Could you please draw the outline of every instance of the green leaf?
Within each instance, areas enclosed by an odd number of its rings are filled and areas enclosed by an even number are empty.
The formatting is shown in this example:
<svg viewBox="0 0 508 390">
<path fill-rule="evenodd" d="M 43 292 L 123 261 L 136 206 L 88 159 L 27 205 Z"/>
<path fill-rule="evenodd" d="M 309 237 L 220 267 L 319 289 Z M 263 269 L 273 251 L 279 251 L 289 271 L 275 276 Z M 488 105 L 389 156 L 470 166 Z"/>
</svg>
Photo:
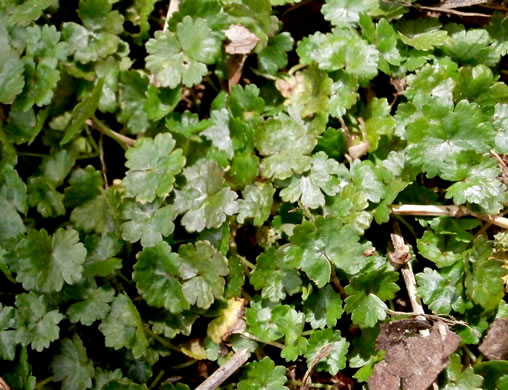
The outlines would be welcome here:
<svg viewBox="0 0 508 390">
<path fill-rule="evenodd" d="M 494 214 L 503 209 L 506 196 L 506 187 L 498 178 L 500 172 L 496 161 L 492 159 L 483 159 L 471 167 L 468 167 L 468 161 L 461 161 L 460 156 L 457 160 L 461 172 L 457 172 L 452 178 L 459 181 L 447 188 L 446 195 L 447 199 L 453 198 L 454 203 L 459 205 L 466 203 L 476 204 L 485 210 L 486 214 Z M 470 154 L 464 154 L 465 159 L 469 159 L 469 164 L 473 159 L 470 158 Z M 446 174 L 442 176 L 448 178 Z"/>
<path fill-rule="evenodd" d="M 93 166 L 89 165 L 84 168 L 78 168 L 73 171 L 69 179 L 69 186 L 64 189 L 64 202 L 67 207 L 73 208 L 85 202 L 94 198 L 101 193 L 101 189 L 103 185 L 103 180 L 100 172 L 96 170 Z"/>
<path fill-rule="evenodd" d="M 175 142 L 170 133 L 162 133 L 157 135 L 154 139 L 148 138 L 142 138 L 137 141 L 135 146 L 126 152 L 127 161 L 125 164 L 129 169 L 123 182 L 128 196 L 135 197 L 137 201 L 143 203 L 152 202 L 157 196 L 163 198 L 171 193 L 176 174 L 180 173 L 186 161 L 181 149 L 174 150 Z"/>
<path fill-rule="evenodd" d="M 488 242 L 482 239 L 476 239 L 468 258 L 472 268 L 466 274 L 465 286 L 467 295 L 476 303 L 480 305 L 487 311 L 495 309 L 504 295 L 504 282 L 502 278 L 508 274 L 508 270 L 504 266 L 504 261 L 490 257 L 492 251 L 491 246 Z"/>
<path fill-rule="evenodd" d="M 28 356 L 26 348 L 22 348 L 21 347 L 17 365 L 11 372 L 5 373 L 4 378 L 7 383 L 11 386 L 16 389 L 29 390 L 36 390 L 36 378 L 32 374 L 32 370 L 31 366 L 28 362 Z"/>
<path fill-rule="evenodd" d="M 44 125 L 48 112 L 47 110 L 42 110 L 36 115 L 32 107 L 25 110 L 14 105 L 10 110 L 7 122 L 7 128 L 9 132 L 9 138 L 15 143 L 19 144 L 27 142 L 30 143 L 34 140 L 41 131 Z"/>
<path fill-rule="evenodd" d="M 3 60 L 0 64 L 0 102 L 6 104 L 11 104 L 14 100 L 16 96 L 22 92 L 25 83 L 24 76 L 24 62 L 19 57 L 19 53 L 12 49 L 9 40 L 9 34 L 7 28 L 7 20 L 5 13 L 2 12 L 0 19 L 0 54 Z"/>
<path fill-rule="evenodd" d="M 118 115 L 118 120 L 127 127 L 131 133 L 136 134 L 143 133 L 150 127 L 151 123 L 148 117 L 147 107 L 147 92 L 149 84 L 149 78 L 135 71 L 120 72 L 119 81 L 118 103 L 121 111 Z"/>
<path fill-rule="evenodd" d="M 20 343 L 24 347 L 30 344 L 33 350 L 40 352 L 49 347 L 50 343 L 58 339 L 60 330 L 58 325 L 64 317 L 58 310 L 48 311 L 48 306 L 45 297 L 31 292 L 16 296 L 16 343 Z"/>
<path fill-rule="evenodd" d="M 331 116 L 338 118 L 340 118 L 345 115 L 346 111 L 354 105 L 358 99 L 359 95 L 357 91 L 359 86 L 356 77 L 348 74 L 343 71 L 336 71 L 332 76 L 333 84 L 332 82 L 328 111 Z M 331 157 L 334 157 L 329 153 L 327 154 Z"/>
<path fill-rule="evenodd" d="M 378 148 L 378 144 L 382 136 L 391 136 L 395 125 L 395 120 L 390 114 L 391 108 L 386 98 L 373 98 L 368 104 L 366 108 L 365 121 L 364 127 L 370 147 L 369 148 L 370 151 L 374 151 Z"/>
<path fill-rule="evenodd" d="M 138 289 L 149 305 L 156 307 L 163 307 L 174 313 L 179 313 L 190 308 L 190 306 L 184 295 L 182 284 L 176 279 L 181 275 L 180 268 L 184 266 L 182 260 L 177 253 L 171 252 L 171 248 L 165 241 L 158 243 L 154 248 L 146 248 L 139 253 L 137 261 L 134 267 L 133 278 Z"/>
<path fill-rule="evenodd" d="M 352 314 L 352 318 L 353 322 L 364 327 L 373 327 L 378 321 L 386 319 L 386 305 L 383 301 L 394 299 L 395 293 L 401 288 L 393 282 L 398 281 L 398 273 L 391 271 L 385 266 L 379 269 L 369 270 L 352 279 L 350 283 L 345 289 L 348 296 L 345 300 L 345 308 L 346 312 Z"/>
<path fill-rule="evenodd" d="M 502 12 L 495 12 L 492 16 L 490 23 L 486 27 L 493 42 L 495 49 L 500 56 L 505 56 L 508 52 L 508 23 L 505 16 Z"/>
<path fill-rule="evenodd" d="M 463 258 L 463 252 L 466 248 L 466 244 L 459 242 L 453 237 L 448 236 L 441 233 L 437 234 L 431 231 L 426 231 L 422 237 L 423 238 L 417 240 L 418 251 L 421 255 L 435 263 L 440 268 L 447 267 L 454 264 Z"/>
<path fill-rule="evenodd" d="M 186 185 L 180 190 L 176 191 L 174 206 L 175 213 L 180 214 L 184 213 L 181 222 L 188 232 L 200 232 L 206 228 L 217 228 L 227 219 L 225 218 L 238 212 L 237 194 L 224 185 L 224 172 L 214 160 L 202 160 L 190 167 L 185 168 L 183 173 L 187 181 Z"/>
<path fill-rule="evenodd" d="M 292 251 L 287 255 L 294 260 L 321 289 L 329 281 L 332 264 L 351 275 L 358 273 L 369 264 L 370 259 L 364 256 L 364 252 L 371 245 L 359 243 L 359 232 L 351 225 L 345 225 L 336 217 L 317 217 L 314 223 L 307 221 L 296 227 L 290 239 L 293 246 Z M 347 246 L 343 246 L 343 242 L 348 242 Z"/>
<path fill-rule="evenodd" d="M 188 87 L 198 84 L 207 72 L 207 64 L 213 64 L 219 52 L 220 39 L 213 33 L 205 19 L 198 18 L 194 19 L 186 15 L 181 22 L 176 25 L 176 33 L 169 31 L 156 31 L 154 39 L 150 39 L 146 44 L 146 49 L 149 54 L 146 58 L 146 65 L 162 86 L 173 88 L 177 87 L 180 83 Z"/>
<path fill-rule="evenodd" d="M 37 206 L 37 211 L 44 217 L 53 217 L 65 214 L 65 208 L 63 202 L 63 195 L 56 190 L 44 177 L 30 177 L 28 181 L 28 202 L 31 207 Z"/>
<path fill-rule="evenodd" d="M 207 241 L 198 241 L 195 245 L 191 244 L 181 245 L 178 252 L 181 258 L 182 264 L 179 271 L 180 276 L 183 280 L 183 293 L 188 302 L 202 308 L 206 309 L 210 307 L 215 298 L 221 298 L 224 292 L 225 281 L 223 277 L 229 273 L 227 259 L 219 252 Z"/>
<path fill-rule="evenodd" d="M 133 356 L 137 359 L 145 355 L 148 345 L 148 341 L 145 335 L 144 325 L 137 309 L 128 296 L 120 293 L 113 302 L 111 311 L 105 320 L 100 324 L 99 329 L 103 334 L 105 338 L 105 345 L 117 350 L 123 347 L 127 348 L 132 351 Z"/>
<path fill-rule="evenodd" d="M 259 361 L 248 363 L 244 370 L 245 374 L 238 383 L 238 390 L 256 390 L 260 389 L 275 390 L 288 390 L 288 388 L 284 385 L 287 380 L 285 373 L 286 369 L 282 366 L 275 366 L 275 364 L 268 356 Z"/>
<path fill-rule="evenodd" d="M 288 56 L 286 53 L 293 48 L 294 41 L 289 32 L 283 32 L 268 40 L 268 45 L 262 51 L 258 53 L 258 66 L 261 71 L 270 74 L 275 74 L 280 69 L 284 68 L 288 62 Z"/>
<path fill-rule="evenodd" d="M 181 134 L 186 138 L 191 138 L 195 134 L 200 132 L 204 130 L 213 123 L 209 120 L 200 120 L 197 114 L 190 112 L 186 110 L 182 114 L 174 112 L 166 118 L 166 127 L 173 133 Z"/>
<path fill-rule="evenodd" d="M 351 75 L 358 77 L 362 83 L 366 82 L 376 76 L 379 57 L 379 53 L 374 45 L 370 45 L 364 40 L 353 30 L 336 28 L 332 34 L 328 34 L 316 33 L 307 38 L 305 38 L 298 43 L 297 52 L 300 57 L 300 62 L 304 64 L 310 64 L 312 60 L 317 63 L 319 68 L 328 71 L 333 71 L 345 68 L 345 72 Z"/>
<path fill-rule="evenodd" d="M 10 54 L 1 53 L 6 56 L 6 57 L 0 66 L 0 102 L 4 104 L 10 104 L 14 101 L 15 97 L 21 93 L 25 83 L 23 75 L 24 69 L 24 64 L 14 53 Z"/>
<path fill-rule="evenodd" d="M 238 222 L 243 224 L 246 218 L 252 218 L 254 226 L 261 226 L 270 217 L 275 190 L 271 183 L 257 183 L 246 186 L 242 193 L 243 199 L 238 199 L 238 213 L 237 218 Z"/>
<path fill-rule="evenodd" d="M 14 360 L 16 353 L 16 344 L 17 344 L 15 336 L 16 333 L 14 329 L 15 323 L 15 309 L 11 307 L 3 307 L 0 303 L 0 359 L 5 360 Z"/>
<path fill-rule="evenodd" d="M 149 321 L 152 325 L 152 330 L 157 334 L 164 334 L 164 336 L 170 339 L 174 338 L 176 335 L 181 334 L 188 336 L 191 332 L 193 324 L 199 316 L 197 314 L 187 310 L 177 314 L 172 314 L 168 312 L 159 311 L 157 316 Z"/>
<path fill-rule="evenodd" d="M 466 99 L 473 102 L 487 106 L 488 105 L 494 106 L 501 101 L 508 101 L 508 86 L 502 82 L 496 82 L 496 77 L 489 67 L 482 64 L 474 66 L 465 66 L 460 69 L 458 76 L 458 82 L 453 92 L 455 101 L 458 101 L 462 99 Z"/>
<path fill-rule="evenodd" d="M 60 72 L 57 68 L 58 60 L 65 60 L 67 48 L 65 42 L 59 42 L 61 34 L 54 26 L 43 25 L 42 28 L 38 26 L 27 27 L 27 47 L 26 52 L 27 56 L 24 57 L 25 65 L 25 78 L 28 82 L 25 83 L 25 87 L 21 95 L 16 99 L 15 106 L 24 110 L 26 110 L 35 104 L 40 107 L 49 104 L 53 97 L 53 92 L 60 78 Z"/>
<path fill-rule="evenodd" d="M 11 27 L 13 25 L 23 26 L 27 26 L 32 22 L 40 18 L 44 10 L 49 7 L 53 4 L 53 0 L 27 0 L 11 9 L 9 13 L 8 23 Z"/>
<path fill-rule="evenodd" d="M 428 51 L 437 46 L 438 47 L 444 45 L 448 38 L 447 32 L 441 29 L 441 25 L 436 19 L 428 18 L 422 18 L 420 19 L 406 20 L 398 24 L 399 34 L 400 39 L 407 45 L 411 46 L 418 50 Z"/>
<path fill-rule="evenodd" d="M 340 165 L 335 160 L 329 159 L 325 152 L 319 152 L 313 155 L 311 169 L 309 173 L 301 176 L 297 175 L 293 176 L 288 187 L 284 188 L 280 193 L 281 198 L 285 201 L 292 202 L 300 201 L 305 206 L 314 209 L 324 205 L 325 201 L 324 194 L 331 196 L 336 195 L 344 184 L 339 179 L 347 175 L 345 167 Z"/>
<path fill-rule="evenodd" d="M 102 234 L 115 231 L 117 218 L 115 218 L 116 208 L 114 198 L 115 196 L 113 188 L 108 188 L 107 190 L 94 198 L 73 209 L 70 216 L 70 220 L 75 224 L 78 229 L 87 232 L 93 231 L 97 233 Z"/>
<path fill-rule="evenodd" d="M 256 117 L 263 112 L 265 108 L 265 101 L 259 96 L 260 92 L 258 88 L 253 84 L 249 84 L 244 87 L 237 85 L 232 86 L 229 96 L 229 100 L 228 104 L 232 115 L 236 118 L 244 119 L 247 121 L 258 118 Z M 234 125 L 235 125 L 239 122 L 232 121 L 232 135 L 238 139 L 242 139 L 242 146 L 247 148 L 247 142 L 249 145 L 252 141 L 247 134 L 236 134 Z M 240 148 L 235 145 L 235 149 Z"/>
<path fill-rule="evenodd" d="M 260 166 L 262 175 L 269 178 L 285 179 L 289 177 L 294 173 L 302 173 L 310 169 L 312 160 L 308 155 L 317 143 L 317 132 L 321 132 L 319 118 L 314 119 L 314 123 L 305 122 L 299 118 L 280 113 L 278 116 L 271 118 L 267 121 L 258 130 L 256 141 L 256 147 L 259 151 L 261 155 L 265 156 Z"/>
<path fill-rule="evenodd" d="M 305 318 L 303 313 L 298 312 L 292 307 L 288 305 L 282 305 L 275 307 L 272 313 L 274 321 L 279 328 L 283 330 L 284 334 L 284 342 L 285 346 L 280 355 L 287 361 L 295 361 L 299 355 L 306 351 L 307 340 L 301 337 L 305 322 Z"/>
<path fill-rule="evenodd" d="M 52 184 L 55 188 L 61 185 L 74 166 L 75 160 L 71 153 L 64 149 L 62 149 L 56 153 L 51 155 L 44 159 L 41 165 L 42 174 L 48 182 Z"/>
<path fill-rule="evenodd" d="M 139 384 L 135 383 L 130 380 L 126 379 L 117 379 L 109 382 L 102 387 L 102 390 L 146 390 L 148 389 L 146 385 L 144 384 Z"/>
<path fill-rule="evenodd" d="M 212 142 L 213 145 L 218 149 L 224 152 L 229 160 L 234 156 L 233 143 L 230 135 L 229 124 L 229 113 L 227 109 L 223 108 L 223 109 L 211 111 L 210 120 L 214 123 L 202 132 L 200 134 Z"/>
<path fill-rule="evenodd" d="M 104 79 L 100 79 L 91 93 L 86 96 L 82 101 L 75 106 L 72 112 L 72 118 L 70 123 L 66 130 L 64 135 L 60 143 L 61 146 L 69 142 L 81 131 L 87 120 L 93 116 L 98 106 L 104 83 Z"/>
<path fill-rule="evenodd" d="M 351 182 L 354 186 L 356 190 L 364 193 L 369 201 L 376 203 L 380 201 L 385 195 L 384 187 L 379 178 L 379 174 L 373 163 L 367 160 L 361 161 L 357 159 L 352 163 L 350 168 L 351 178 Z"/>
<path fill-rule="evenodd" d="M 112 11 L 112 2 L 108 0 L 80 0 L 78 13 L 83 25 L 72 22 L 67 22 L 63 23 L 62 35 L 69 46 L 69 54 L 73 54 L 75 59 L 84 64 L 102 59 L 117 52 L 119 46 L 122 42 L 118 36 L 123 30 L 124 17 L 117 11 Z"/>
<path fill-rule="evenodd" d="M 131 21 L 135 26 L 139 26 L 139 32 L 136 34 L 132 34 L 137 44 L 140 44 L 148 37 L 148 33 L 150 29 L 149 18 L 154 9 L 155 4 L 158 0 L 135 0 L 131 6 L 126 11 L 127 15 L 127 19 Z"/>
<path fill-rule="evenodd" d="M 125 203 L 122 212 L 122 216 L 127 222 L 121 224 L 122 238 L 127 241 L 133 243 L 140 240 L 143 247 L 153 246 L 172 233 L 174 229 L 174 225 L 172 221 L 174 219 L 172 210 L 170 206 L 166 206 L 160 207 L 161 203 L 158 201 L 146 204 L 142 204 L 131 201 Z"/>
<path fill-rule="evenodd" d="M 453 111 L 448 105 L 437 99 L 433 98 L 426 101 L 419 112 L 415 113 L 406 128 L 409 146 L 408 153 L 412 165 L 421 165 L 424 172 L 431 178 L 437 175 L 445 174 L 450 162 L 457 158 L 458 154 L 463 151 L 475 151 L 480 153 L 488 151 L 493 140 L 494 134 L 490 125 L 485 119 L 478 105 L 463 100 L 458 103 Z"/>
<path fill-rule="evenodd" d="M 65 338 L 61 342 L 60 353 L 54 357 L 51 364 L 51 368 L 53 372 L 53 381 L 62 382 L 61 388 L 65 390 L 84 390 L 92 386 L 92 378 L 95 373 L 93 362 L 88 359 L 85 348 L 82 341 L 79 336 L 75 334 L 72 339 Z"/>
<path fill-rule="evenodd" d="M 487 390 L 496 390 L 498 389 L 496 381 L 500 380 L 504 380 L 502 378 L 508 375 L 508 361 L 494 361 L 482 362 L 474 366 L 475 373 L 480 375 L 484 378 L 483 388 Z"/>
<path fill-rule="evenodd" d="M 257 299 L 250 302 L 250 307 L 247 308 L 245 313 L 247 326 L 248 331 L 261 340 L 269 342 L 281 338 L 284 334 L 284 330 L 279 327 L 275 322 L 273 316 L 273 311 L 276 306 L 275 303 L 255 298 Z"/>
<path fill-rule="evenodd" d="M 338 372 L 346 367 L 346 356 L 348 351 L 349 343 L 341 335 L 340 331 L 331 329 L 326 329 L 322 330 L 317 330 L 312 333 L 309 339 L 308 346 L 305 356 L 307 360 L 307 365 L 310 367 L 312 363 L 317 356 L 321 357 L 319 354 L 326 350 L 330 351 L 326 356 L 319 360 L 315 367 L 317 372 L 326 371 L 331 375 L 336 375 Z"/>
<path fill-rule="evenodd" d="M 347 26 L 351 24 L 356 25 L 359 21 L 361 13 L 366 13 L 377 8 L 378 4 L 378 0 L 326 0 L 326 4 L 322 7 L 322 12 L 326 20 L 337 26 Z"/>
<path fill-rule="evenodd" d="M 261 296 L 268 299 L 273 302 L 277 302 L 283 300 L 287 294 L 292 295 L 298 291 L 302 283 L 297 271 L 289 264 L 285 262 L 284 255 L 284 247 L 277 250 L 271 248 L 257 257 L 256 262 L 256 266 L 250 275 L 249 279 L 254 288 L 258 290 L 262 289 Z"/>
<path fill-rule="evenodd" d="M 120 369 L 116 369 L 113 371 L 104 370 L 98 366 L 95 371 L 94 383 L 93 390 L 99 390 L 103 389 L 104 385 L 111 381 L 122 378 L 122 373 Z"/>
<path fill-rule="evenodd" d="M 111 275 L 121 268 L 122 261 L 118 258 L 112 257 L 119 253 L 122 248 L 123 244 L 116 236 L 111 233 L 107 233 L 99 237 L 97 236 L 88 236 L 85 242 L 85 245 L 88 252 L 84 265 L 84 277 L 95 276 L 99 276 L 103 277 Z"/>
<path fill-rule="evenodd" d="M 0 196 L 0 215 L 3 222 L 3 226 L 0 230 L 0 242 L 2 242 L 15 237 L 21 234 L 25 233 L 26 229 L 22 219 L 18 213 L 14 205 L 2 196 Z"/>
<path fill-rule="evenodd" d="M 445 54 L 449 55 L 454 60 L 466 64 L 476 64 L 483 63 L 492 66 L 496 64 L 500 59 L 500 55 L 496 51 L 494 47 L 490 45 L 491 39 L 487 30 L 481 29 L 474 29 L 466 30 L 463 25 L 459 25 L 454 23 L 450 23 L 444 27 L 449 32 L 449 38 L 442 48 Z"/>
<path fill-rule="evenodd" d="M 446 385 L 442 388 L 445 390 L 478 390 L 482 389 L 483 379 L 480 375 L 475 374 L 473 368 L 470 366 L 464 369 L 463 368 L 459 354 L 454 354 L 450 356 L 450 363 L 446 370 Z"/>
<path fill-rule="evenodd" d="M 227 29 L 230 23 L 230 20 L 223 10 L 222 5 L 214 0 L 203 0 L 198 2 L 191 0 L 183 0 L 179 5 L 178 10 L 174 13 L 169 21 L 168 26 L 171 31 L 175 31 L 177 24 L 181 22 L 185 16 L 189 15 L 193 17 L 198 17 L 206 20 L 210 28 L 215 31 L 221 31 Z"/>
<path fill-rule="evenodd" d="M 463 282 L 464 266 L 462 261 L 459 261 L 453 265 L 442 269 L 438 272 L 429 268 L 425 268 L 424 271 L 415 275 L 418 285 L 418 294 L 433 312 L 440 314 L 449 314 L 452 309 L 458 312 L 462 312 L 465 310 L 463 296 Z"/>
<path fill-rule="evenodd" d="M 70 321 L 74 323 L 80 322 L 82 324 L 88 326 L 92 325 L 97 320 L 103 320 L 109 312 L 110 308 L 110 304 L 113 300 L 115 295 L 114 290 L 104 287 L 97 288 L 91 287 L 81 294 L 81 301 L 71 304 L 68 308 L 66 313 L 68 316 Z"/>
<path fill-rule="evenodd" d="M 22 283 L 24 288 L 28 290 L 34 289 L 45 292 L 60 291 L 64 283 L 73 284 L 81 280 L 83 269 L 83 264 L 87 252 L 82 243 L 80 243 L 78 234 L 74 229 L 65 230 L 60 227 L 51 238 L 45 229 L 39 231 L 34 229 L 29 230 L 27 237 L 20 241 L 16 247 L 17 261 L 12 264 L 13 271 L 17 273 L 17 281 Z"/>
<path fill-rule="evenodd" d="M 337 320 L 341 318 L 343 312 L 341 294 L 336 293 L 330 285 L 326 285 L 325 287 L 314 292 L 305 300 L 303 308 L 304 310 L 306 322 L 310 323 L 311 327 L 314 329 L 322 329 L 326 327 L 332 328 L 336 326 Z"/>
<path fill-rule="evenodd" d="M 327 111 L 328 105 L 328 97 L 331 92 L 331 87 L 332 81 L 326 72 L 319 70 L 316 65 L 312 64 L 308 68 L 289 77 L 287 76 L 283 79 L 276 80 L 276 86 L 280 91 L 282 95 L 286 98 L 285 105 L 296 105 L 300 107 L 300 116 L 307 117 L 317 113 L 322 113 Z"/>
</svg>

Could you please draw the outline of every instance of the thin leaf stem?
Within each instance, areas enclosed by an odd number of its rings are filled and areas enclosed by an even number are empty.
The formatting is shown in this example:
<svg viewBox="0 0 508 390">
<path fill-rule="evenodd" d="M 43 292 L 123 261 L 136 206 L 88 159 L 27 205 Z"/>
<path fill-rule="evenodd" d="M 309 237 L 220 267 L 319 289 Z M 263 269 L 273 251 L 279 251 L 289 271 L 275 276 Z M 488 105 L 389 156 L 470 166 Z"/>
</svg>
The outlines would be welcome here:
<svg viewBox="0 0 508 390">
<path fill-rule="evenodd" d="M 237 255 L 240 259 L 244 265 L 246 265 L 249 269 L 253 270 L 257 267 L 255 265 L 248 260 L 243 256 Z"/>
<path fill-rule="evenodd" d="M 277 348 L 282 349 L 285 347 L 284 344 L 274 341 L 268 341 L 262 340 L 251 334 L 247 332 L 243 332 L 239 334 L 241 335 L 241 336 L 247 339 L 265 344 L 273 346 Z"/>
<path fill-rule="evenodd" d="M 87 125 L 88 124 L 95 129 L 107 136 L 113 139 L 126 151 L 128 146 L 134 146 L 136 141 L 133 139 L 125 136 L 119 133 L 114 131 L 94 116 L 93 115 L 92 120 L 87 121 Z"/>
<path fill-rule="evenodd" d="M 197 363 L 199 361 L 195 359 L 191 359 L 191 360 L 185 362 L 171 367 L 169 367 L 173 370 L 178 370 L 176 369 L 186 368 L 191 366 Z"/>
<path fill-rule="evenodd" d="M 150 390 L 155 388 L 159 382 L 162 378 L 165 373 L 165 370 L 161 370 L 157 375 L 153 381 L 150 385 L 149 388 Z"/>
<path fill-rule="evenodd" d="M 462 348 L 466 353 L 471 361 L 474 363 L 476 362 L 477 358 L 467 345 L 464 345 Z"/>
<path fill-rule="evenodd" d="M 178 352 L 182 351 L 177 347 L 170 343 L 169 341 L 153 332 L 152 330 L 146 327 L 144 327 L 145 332 L 151 337 L 157 341 L 162 345 L 167 348 Z"/>
<path fill-rule="evenodd" d="M 45 385 L 46 385 L 53 380 L 53 376 L 51 376 L 49 377 L 38 382 L 37 382 L 35 387 L 37 390 L 42 389 L 43 389 Z"/>
</svg>

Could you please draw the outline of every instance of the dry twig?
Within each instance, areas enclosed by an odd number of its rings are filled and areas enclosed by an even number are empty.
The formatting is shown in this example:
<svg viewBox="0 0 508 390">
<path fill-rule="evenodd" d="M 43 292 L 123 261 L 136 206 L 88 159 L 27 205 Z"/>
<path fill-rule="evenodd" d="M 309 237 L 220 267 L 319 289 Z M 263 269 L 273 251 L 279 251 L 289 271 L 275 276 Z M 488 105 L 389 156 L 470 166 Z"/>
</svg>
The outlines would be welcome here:
<svg viewBox="0 0 508 390">
<path fill-rule="evenodd" d="M 217 388 L 247 361 L 249 357 L 249 352 L 247 348 L 243 348 L 237 352 L 225 363 L 209 377 L 196 388 L 196 390 L 213 390 Z"/>
<path fill-rule="evenodd" d="M 506 229 L 508 229 L 508 218 L 498 215 L 485 215 L 476 213 L 469 210 L 463 206 L 458 206 L 450 205 L 452 206 L 420 205 L 415 205 L 405 204 L 403 205 L 392 205 L 391 210 L 392 214 L 397 215 L 429 216 L 443 216 L 458 217 L 471 216 L 482 220 Z"/>
</svg>

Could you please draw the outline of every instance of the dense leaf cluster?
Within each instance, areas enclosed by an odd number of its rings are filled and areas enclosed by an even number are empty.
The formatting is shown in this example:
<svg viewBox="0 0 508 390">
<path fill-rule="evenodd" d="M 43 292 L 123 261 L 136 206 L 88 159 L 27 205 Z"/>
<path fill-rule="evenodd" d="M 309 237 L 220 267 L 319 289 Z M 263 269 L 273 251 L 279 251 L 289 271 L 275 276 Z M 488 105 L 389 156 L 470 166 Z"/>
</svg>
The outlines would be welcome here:
<svg viewBox="0 0 508 390">
<path fill-rule="evenodd" d="M 413 1 L 337 0 L 302 2 L 295 0 L 184 0 L 166 20 L 167 2 L 155 0 L 4 0 L 0 7 L 0 375 L 13 389 L 55 388 L 70 389 L 148 389 L 182 390 L 193 388 L 240 348 L 249 347 L 251 362 L 230 378 L 224 388 L 280 390 L 299 387 L 307 368 L 313 368 L 315 381 L 331 382 L 340 376 L 365 387 L 375 364 L 385 355 L 374 347 L 380 323 L 390 320 L 388 310 L 411 311 L 400 271 L 389 259 L 390 233 L 399 222 L 410 249 L 418 296 L 429 314 L 450 315 L 462 322 L 454 328 L 462 344 L 439 380 L 442 389 L 502 388 L 508 377 L 507 361 L 475 363 L 477 347 L 493 319 L 508 317 L 505 295 L 508 241 L 505 233 L 474 217 L 394 217 L 391 204 L 456 205 L 465 207 L 474 216 L 501 214 L 507 205 L 508 87 L 502 80 L 508 52 L 508 18 L 496 11 L 484 25 L 463 25 L 460 18 L 430 15 L 411 8 Z M 246 54 L 230 54 L 234 39 L 225 31 L 240 24 L 255 47 Z M 291 28 L 291 20 L 304 25 L 307 9 L 318 9 L 314 28 L 303 37 Z M 168 379 L 181 376 L 179 384 Z"/>
</svg>

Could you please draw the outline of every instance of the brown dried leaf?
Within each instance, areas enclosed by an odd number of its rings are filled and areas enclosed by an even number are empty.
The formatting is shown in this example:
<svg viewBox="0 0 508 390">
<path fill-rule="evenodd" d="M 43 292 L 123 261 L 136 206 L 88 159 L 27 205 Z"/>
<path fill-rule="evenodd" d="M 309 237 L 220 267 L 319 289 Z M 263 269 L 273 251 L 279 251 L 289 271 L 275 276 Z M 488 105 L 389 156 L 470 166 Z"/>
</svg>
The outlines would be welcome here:
<svg viewBox="0 0 508 390">
<path fill-rule="evenodd" d="M 233 333 L 242 333 L 246 328 L 245 320 L 243 318 L 246 304 L 246 300 L 239 298 L 233 298 L 228 301 L 227 307 L 222 310 L 219 316 L 210 322 L 207 329 L 207 334 L 215 343 L 219 344 L 223 341 L 228 339 Z"/>
<path fill-rule="evenodd" d="M 229 58 L 227 62 L 228 80 L 228 84 L 230 91 L 232 86 L 237 85 L 241 77 L 244 64 L 247 56 L 245 55 L 234 55 Z"/>
<path fill-rule="evenodd" d="M 490 360 L 508 360 L 508 318 L 498 318 L 491 324 L 486 336 L 478 349 Z"/>
<path fill-rule="evenodd" d="M 232 25 L 224 32 L 229 42 L 225 43 L 225 49 L 226 53 L 231 54 L 249 54 L 254 48 L 258 44 L 259 38 L 255 34 L 251 33 L 248 29 L 241 25 Z"/>
<path fill-rule="evenodd" d="M 381 325 L 381 331 L 376 344 L 376 349 L 385 349 L 387 353 L 384 361 L 376 365 L 368 383 L 371 390 L 425 390 L 432 384 L 438 375 L 449 363 L 448 357 L 455 351 L 459 344 L 460 338 L 448 329 L 447 325 L 442 322 L 434 323 L 432 331 L 429 336 L 420 336 L 417 331 L 430 327 L 426 321 L 414 320 L 402 320 Z"/>
</svg>

